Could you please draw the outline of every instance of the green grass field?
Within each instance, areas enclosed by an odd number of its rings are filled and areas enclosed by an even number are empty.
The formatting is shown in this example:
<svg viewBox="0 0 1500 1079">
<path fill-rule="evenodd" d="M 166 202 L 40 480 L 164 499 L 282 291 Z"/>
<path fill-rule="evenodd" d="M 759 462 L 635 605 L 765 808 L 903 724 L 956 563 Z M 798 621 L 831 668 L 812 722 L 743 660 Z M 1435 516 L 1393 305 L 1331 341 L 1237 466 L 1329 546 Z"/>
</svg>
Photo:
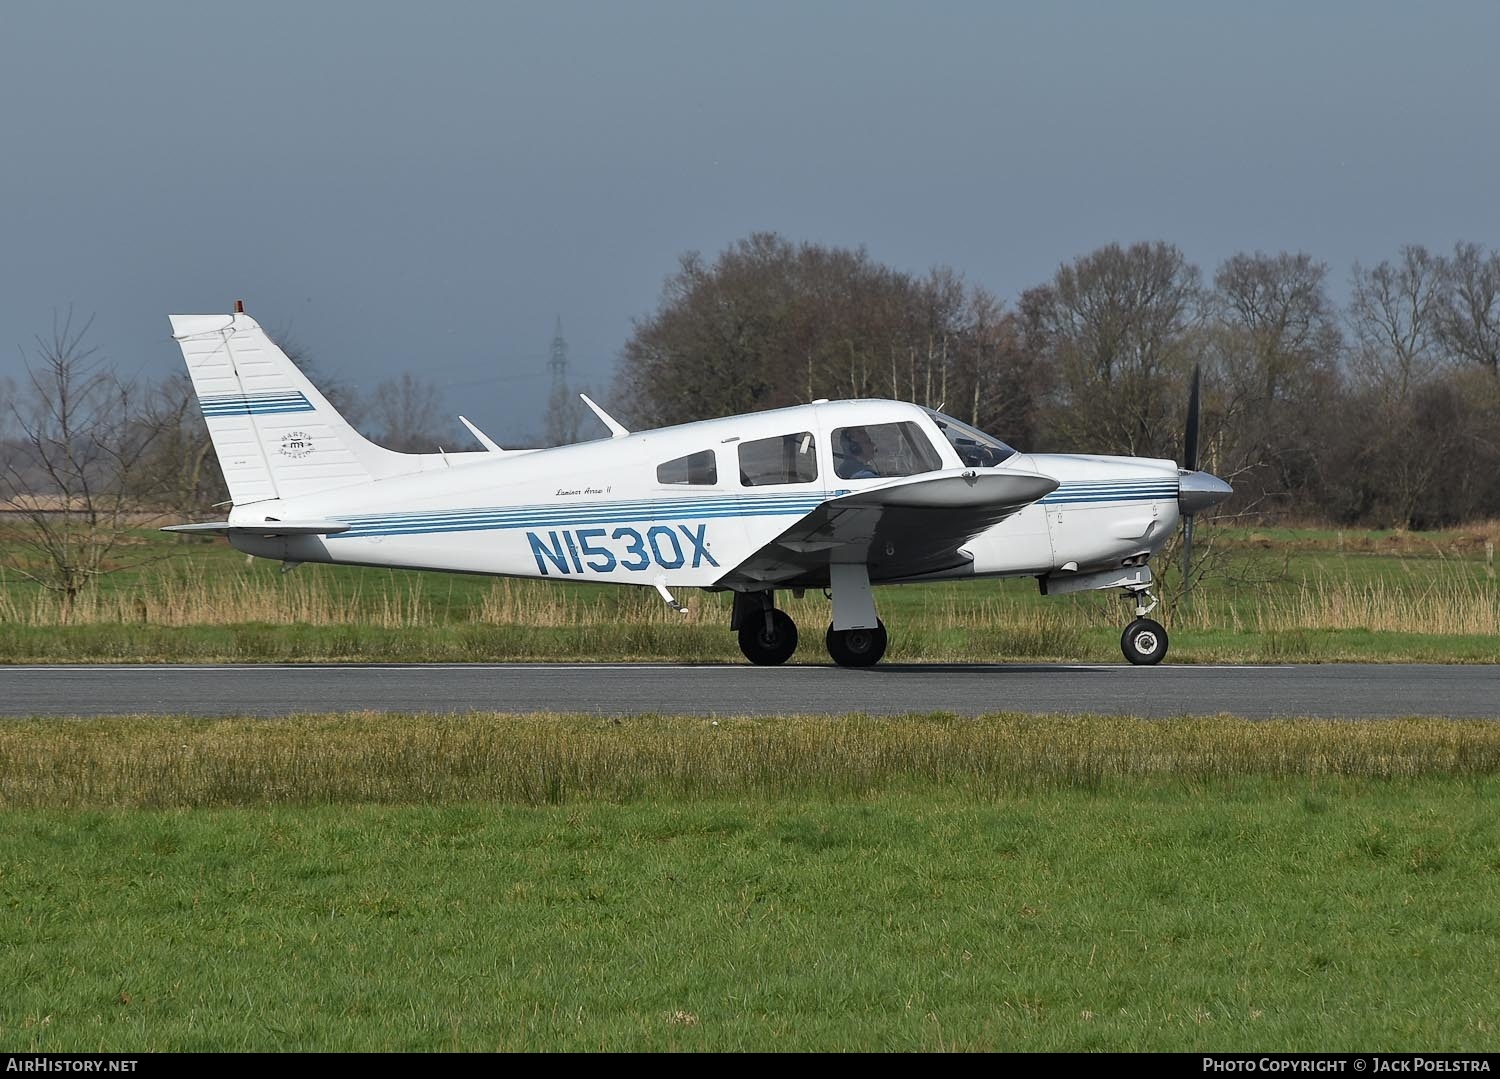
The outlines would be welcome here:
<svg viewBox="0 0 1500 1079">
<path fill-rule="evenodd" d="M 928 717 L 759 720 L 352 716 L 283 720 L 24 722 L 0 728 L 0 972 L 0 1049 L 8 1051 L 341 1050 L 1097 1050 L 1391 1051 L 1494 1050 L 1500 1018 L 1500 919 L 1493 900 L 1500 882 L 1500 727 L 1419 720 L 1373 723 Z"/>
<path fill-rule="evenodd" d="M 105 577 L 71 608 L 10 570 L 0 576 L 0 662 L 399 660 L 403 661 L 572 660 L 743 661 L 728 626 L 727 595 L 686 593 L 689 615 L 673 613 L 648 589 L 308 565 L 284 575 L 275 563 L 248 559 L 220 541 L 187 540 L 143 530 L 121 559 L 129 566 Z M 1164 606 L 1157 613 L 1172 633 L 1171 662 L 1350 661 L 1500 662 L 1500 591 L 1494 576 L 1493 548 L 1500 526 L 1487 525 L 1448 533 L 1341 532 L 1324 529 L 1220 529 L 1214 537 L 1206 577 L 1187 606 L 1178 602 L 1172 561 L 1162 560 Z M 1113 593 L 1044 598 L 1031 579 L 878 588 L 876 601 L 891 632 L 890 661 L 1119 660 L 1118 634 L 1130 615 L 1126 602 Z M 830 605 L 820 593 L 800 598 L 777 596 L 802 628 L 803 644 L 793 662 L 828 662 L 821 645 Z"/>
<path fill-rule="evenodd" d="M 282 719 L 27 721 L 0 724 L 0 1051 L 347 1050 L 996 1050 L 1493 1051 L 1499 1032 L 1500 723 L 992 717 L 722 719 L 365 715 Z M 0 662 L 606 659 L 740 660 L 722 596 L 691 594 L 686 618 L 639 590 L 310 566 L 288 575 L 215 544 L 140 534 L 141 566 L 110 575 L 69 610 L 10 572 L 0 579 Z M 1427 536 L 1304 529 L 1221 532 L 1212 574 L 1187 606 L 1163 604 L 1176 661 L 1500 661 L 1500 619 L 1491 528 Z M 1046 659 L 1116 661 L 1125 604 L 1107 595 L 1045 599 L 1028 580 L 880 589 L 895 661 Z M 804 630 L 797 662 L 821 662 L 827 600 L 811 595 L 785 603 Z"/>
</svg>

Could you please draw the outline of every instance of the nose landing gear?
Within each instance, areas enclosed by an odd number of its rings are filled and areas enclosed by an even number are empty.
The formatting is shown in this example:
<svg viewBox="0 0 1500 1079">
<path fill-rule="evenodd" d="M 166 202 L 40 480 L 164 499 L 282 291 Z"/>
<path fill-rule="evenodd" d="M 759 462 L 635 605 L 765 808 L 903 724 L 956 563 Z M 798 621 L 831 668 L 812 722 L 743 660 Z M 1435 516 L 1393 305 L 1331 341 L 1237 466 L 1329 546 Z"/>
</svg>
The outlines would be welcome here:
<svg viewBox="0 0 1500 1079">
<path fill-rule="evenodd" d="M 1136 618 L 1126 626 L 1121 639 L 1122 652 L 1129 662 L 1136 665 L 1153 665 L 1159 663 L 1166 655 L 1169 644 L 1168 634 L 1160 622 L 1144 617 L 1157 606 L 1158 600 L 1150 595 L 1148 587 L 1127 588 L 1127 595 L 1134 599 Z"/>
<path fill-rule="evenodd" d="M 1149 618 L 1138 618 L 1126 626 L 1121 639 L 1121 645 L 1124 655 L 1133 665 L 1155 665 L 1166 655 L 1169 643 L 1167 633 L 1161 624 Z"/>
</svg>

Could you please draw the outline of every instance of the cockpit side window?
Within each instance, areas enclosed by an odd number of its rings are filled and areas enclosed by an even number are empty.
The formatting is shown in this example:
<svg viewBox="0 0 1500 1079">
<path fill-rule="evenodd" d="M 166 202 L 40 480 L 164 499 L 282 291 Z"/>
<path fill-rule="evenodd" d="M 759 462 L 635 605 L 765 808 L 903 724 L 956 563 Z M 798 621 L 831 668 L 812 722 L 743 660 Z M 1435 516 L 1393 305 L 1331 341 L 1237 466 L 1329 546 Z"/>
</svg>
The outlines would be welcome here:
<svg viewBox="0 0 1500 1079">
<path fill-rule="evenodd" d="M 841 479 L 856 479 L 902 477 L 941 469 L 941 460 L 927 435 L 916 422 L 898 422 L 836 428 L 833 433 L 833 445 L 835 472 Z"/>
<path fill-rule="evenodd" d="M 656 472 L 658 484 L 714 485 L 718 482 L 715 452 L 708 449 L 666 462 L 658 466 Z"/>
<path fill-rule="evenodd" d="M 810 432 L 800 432 L 744 442 L 737 447 L 742 486 L 751 486 L 814 482 L 818 476 L 814 435 Z"/>
<path fill-rule="evenodd" d="M 957 453 L 964 465 L 974 467 L 991 467 L 999 464 L 1017 453 L 1015 449 L 995 438 L 961 421 L 929 409 L 928 413 Z"/>
</svg>

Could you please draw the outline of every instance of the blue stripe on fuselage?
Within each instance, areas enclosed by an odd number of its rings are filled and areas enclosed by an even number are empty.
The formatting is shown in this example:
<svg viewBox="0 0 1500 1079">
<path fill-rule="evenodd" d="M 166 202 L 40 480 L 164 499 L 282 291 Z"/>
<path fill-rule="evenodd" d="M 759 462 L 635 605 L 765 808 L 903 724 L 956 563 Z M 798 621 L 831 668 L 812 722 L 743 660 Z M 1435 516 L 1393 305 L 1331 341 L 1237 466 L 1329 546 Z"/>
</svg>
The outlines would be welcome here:
<svg viewBox="0 0 1500 1079">
<path fill-rule="evenodd" d="M 822 495 L 802 496 L 757 496 L 749 498 L 713 498 L 580 504 L 572 506 L 534 506 L 486 509 L 477 508 L 444 512 L 336 517 L 352 526 L 345 532 L 332 535 L 328 539 L 455 532 L 544 528 L 555 529 L 604 524 L 789 515 L 802 516 L 825 501 Z"/>
<path fill-rule="evenodd" d="M 1129 501 L 1163 501 L 1177 499 L 1179 487 L 1175 481 L 1154 480 L 1137 482 L 1105 481 L 1093 482 L 1065 483 L 1038 501 L 1044 505 L 1075 505 L 1093 503 L 1101 504 Z"/>
<path fill-rule="evenodd" d="M 330 540 L 363 537 L 542 528 L 561 529 L 582 526 L 696 519 L 804 515 L 843 491 L 828 495 L 716 495 L 697 498 L 639 499 L 566 505 L 537 505 L 510 507 L 475 507 L 442 511 L 379 514 L 343 515 L 334 518 L 350 525 L 348 531 L 328 536 Z M 1139 483 L 1103 482 L 1065 484 L 1039 501 L 1043 505 L 1077 505 L 1176 499 L 1177 483 L 1167 481 L 1148 481 Z"/>
</svg>

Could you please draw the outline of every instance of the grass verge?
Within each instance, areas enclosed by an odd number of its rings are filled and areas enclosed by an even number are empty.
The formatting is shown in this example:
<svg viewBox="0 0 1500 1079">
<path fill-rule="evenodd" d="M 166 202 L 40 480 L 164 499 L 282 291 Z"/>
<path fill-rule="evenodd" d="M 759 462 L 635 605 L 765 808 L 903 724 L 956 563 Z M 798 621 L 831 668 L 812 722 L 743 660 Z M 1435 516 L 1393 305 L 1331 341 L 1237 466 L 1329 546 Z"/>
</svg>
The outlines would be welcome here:
<svg viewBox="0 0 1500 1079">
<path fill-rule="evenodd" d="M 103 578 L 71 604 L 11 571 L 0 570 L 0 662 L 85 662 L 621 660 L 740 662 L 725 594 L 683 593 L 690 614 L 672 612 L 651 589 L 310 565 L 284 575 L 273 562 L 246 559 L 226 546 L 143 533 L 135 539 L 145 562 Z M 1175 591 L 1172 558 L 1160 559 L 1163 603 L 1154 613 L 1172 633 L 1171 662 L 1500 662 L 1500 591 L 1493 564 L 1493 527 L 1450 533 L 1347 533 L 1330 530 L 1223 530 L 1204 548 L 1206 576 L 1185 605 Z M 879 611 L 892 632 L 889 660 L 915 662 L 1034 660 L 1120 662 L 1119 635 L 1131 612 L 1117 595 L 1102 593 L 1043 598 L 1032 580 L 898 586 L 878 590 Z M 777 600 L 798 623 L 804 644 L 794 662 L 827 662 L 821 643 L 831 610 L 816 590 L 799 598 L 780 592 Z M 0 537 L 0 567 L 24 555 Z"/>
<path fill-rule="evenodd" d="M 719 625 L 666 625 L 627 623 L 572 627 L 466 624 L 425 627 L 329 626 L 257 623 L 220 626 L 169 627 L 125 624 L 35 627 L 0 624 L 0 663 L 433 662 L 437 663 L 549 661 L 744 663 L 734 635 Z M 1339 662 L 1500 663 L 1500 636 L 1288 627 L 1262 631 L 1171 627 L 1170 663 L 1324 663 Z M 1017 662 L 1121 663 L 1119 625 L 1059 625 L 1052 628 L 1004 623 L 985 628 L 894 624 L 884 663 Z M 805 625 L 793 663 L 828 664 L 817 621 Z"/>
<path fill-rule="evenodd" d="M 524 805 L 736 797 L 864 797 L 873 793 L 935 784 L 978 800 L 1037 790 L 1090 789 L 1149 776 L 1203 782 L 1259 777 L 1296 780 L 1482 778 L 1500 775 L 1500 723 L 1449 720 L 1351 721 L 1196 719 L 1149 721 L 1125 717 L 929 716 L 874 718 L 868 716 L 734 719 L 473 714 L 462 716 L 359 714 L 274 720 L 180 718 L 10 721 L 0 726 L 0 808 L 202 808 L 243 806 L 495 802 Z"/>
<path fill-rule="evenodd" d="M 1500 726 L 1468 723 L 907 717 L 750 720 L 357 716 L 283 720 L 25 722 L 0 728 L 0 977 L 0 1049 L 11 1051 L 294 1050 L 1066 1050 L 1423 1051 L 1488 1049 L 1500 1020 L 1500 925 L 1493 901 L 1500 879 Z"/>
</svg>

